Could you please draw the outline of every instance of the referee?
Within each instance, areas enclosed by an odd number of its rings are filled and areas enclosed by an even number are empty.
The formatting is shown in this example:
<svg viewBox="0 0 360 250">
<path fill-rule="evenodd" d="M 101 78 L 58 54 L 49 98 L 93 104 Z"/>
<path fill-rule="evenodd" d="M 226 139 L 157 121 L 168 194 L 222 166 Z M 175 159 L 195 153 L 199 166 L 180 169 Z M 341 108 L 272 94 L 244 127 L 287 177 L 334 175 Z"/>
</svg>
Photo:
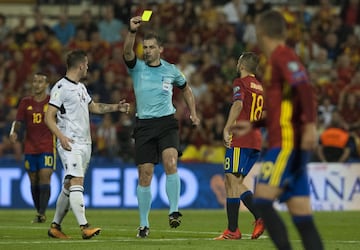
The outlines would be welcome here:
<svg viewBox="0 0 360 250">
<path fill-rule="evenodd" d="M 166 191 L 169 201 L 170 206 L 169 211 L 169 223 L 170 227 L 175 228 L 179 226 L 181 222 L 181 214 L 178 210 L 178 203 L 180 195 L 180 180 L 177 170 L 177 163 L 179 151 L 178 122 L 174 117 L 175 109 L 172 102 L 173 88 L 176 87 L 180 89 L 187 105 L 190 111 L 190 119 L 194 125 L 199 125 L 200 121 L 196 114 L 195 101 L 191 88 L 187 83 L 185 77 L 175 65 L 171 64 L 160 58 L 163 48 L 161 41 L 156 33 L 150 32 L 146 34 L 143 39 L 143 46 L 144 56 L 143 60 L 137 58 L 133 49 L 137 31 L 142 23 L 142 19 L 139 15 L 130 19 L 129 30 L 124 43 L 124 59 L 129 73 L 132 78 L 136 100 L 136 124 L 134 129 L 135 147 L 135 162 L 138 167 L 139 179 L 137 190 L 137 196 L 139 209 L 140 221 L 137 237 L 144 238 L 149 235 L 149 222 L 148 218 L 151 206 L 152 199 L 150 186 L 154 171 L 154 167 L 161 159 L 166 173 Z"/>
</svg>

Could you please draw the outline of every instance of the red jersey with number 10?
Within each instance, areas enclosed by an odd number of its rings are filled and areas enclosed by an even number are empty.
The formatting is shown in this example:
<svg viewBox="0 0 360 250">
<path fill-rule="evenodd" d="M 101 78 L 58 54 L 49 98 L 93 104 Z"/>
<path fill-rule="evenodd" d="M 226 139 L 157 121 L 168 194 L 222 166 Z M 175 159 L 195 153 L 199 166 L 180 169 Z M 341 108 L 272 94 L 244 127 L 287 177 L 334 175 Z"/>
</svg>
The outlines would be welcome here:
<svg viewBox="0 0 360 250">
<path fill-rule="evenodd" d="M 233 102 L 241 100 L 243 103 L 243 107 L 236 121 L 245 120 L 253 122 L 261 119 L 264 105 L 263 88 L 260 82 L 256 79 L 254 75 L 250 75 L 242 78 L 236 78 L 233 83 Z M 261 131 L 257 128 L 253 128 L 248 134 L 238 137 L 233 137 L 231 145 L 232 147 L 251 148 L 261 150 Z"/>
<path fill-rule="evenodd" d="M 17 112 L 16 120 L 22 122 L 25 126 L 26 130 L 24 146 L 24 153 L 27 154 L 54 153 L 55 149 L 55 140 L 53 135 L 46 125 L 44 120 L 44 116 L 48 106 L 49 96 L 44 100 L 40 102 L 35 101 L 33 97 L 29 96 L 30 97 L 24 97 L 20 102 Z"/>
</svg>

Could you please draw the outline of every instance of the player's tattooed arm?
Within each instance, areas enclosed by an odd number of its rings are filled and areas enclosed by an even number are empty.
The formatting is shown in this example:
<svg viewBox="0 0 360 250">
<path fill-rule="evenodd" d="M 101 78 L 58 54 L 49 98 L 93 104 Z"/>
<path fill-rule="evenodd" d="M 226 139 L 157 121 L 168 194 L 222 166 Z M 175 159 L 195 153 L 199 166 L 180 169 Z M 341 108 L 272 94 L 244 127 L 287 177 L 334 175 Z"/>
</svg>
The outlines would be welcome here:
<svg viewBox="0 0 360 250">
<path fill-rule="evenodd" d="M 130 109 L 130 104 L 125 101 L 126 100 L 121 100 L 118 104 L 114 104 L 98 103 L 93 103 L 95 102 L 90 103 L 89 108 L 92 113 L 102 114 L 110 112 L 115 112 L 119 111 L 123 112 L 128 113 Z"/>
<path fill-rule="evenodd" d="M 116 111 L 118 107 L 116 106 L 118 105 L 110 104 L 98 103 L 98 109 L 100 113 L 105 113 L 112 112 Z"/>
</svg>

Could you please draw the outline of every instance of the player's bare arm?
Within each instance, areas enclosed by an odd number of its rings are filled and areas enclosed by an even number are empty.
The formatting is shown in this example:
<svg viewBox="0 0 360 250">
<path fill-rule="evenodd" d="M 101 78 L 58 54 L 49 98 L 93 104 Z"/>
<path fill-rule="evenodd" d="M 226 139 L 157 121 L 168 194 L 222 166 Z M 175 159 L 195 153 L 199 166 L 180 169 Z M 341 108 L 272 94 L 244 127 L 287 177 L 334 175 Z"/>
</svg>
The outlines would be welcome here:
<svg viewBox="0 0 360 250">
<path fill-rule="evenodd" d="M 318 145 L 317 150 L 316 148 L 318 156 L 321 162 L 326 162 L 326 160 L 323 149 L 322 145 Z"/>
<path fill-rule="evenodd" d="M 247 121 L 238 121 L 237 123 L 230 126 L 230 130 L 233 134 L 235 136 L 242 136 L 248 133 L 252 128 L 257 127 L 255 128 L 265 127 L 266 117 L 266 112 L 264 109 L 262 112 L 261 119 L 257 121 L 253 122 Z"/>
<path fill-rule="evenodd" d="M 102 114 L 111 112 L 115 112 L 120 111 L 120 112 L 129 113 L 130 108 L 130 104 L 125 101 L 126 100 L 122 100 L 117 104 L 112 104 L 98 103 L 92 102 L 89 104 L 89 108 L 90 112 L 98 114 Z"/>
<path fill-rule="evenodd" d="M 302 138 L 301 147 L 304 150 L 313 150 L 316 148 L 317 142 L 317 135 L 316 124 L 314 123 L 308 123 L 304 126 L 304 130 Z"/>
<path fill-rule="evenodd" d="M 237 100 L 232 104 L 227 121 L 223 131 L 223 136 L 224 144 L 226 147 L 230 147 L 230 141 L 232 132 L 231 130 L 231 126 L 235 124 L 237 118 L 240 114 L 241 111 L 243 107 L 243 102 L 239 100 Z"/>
<path fill-rule="evenodd" d="M 200 120 L 197 115 L 195 105 L 195 99 L 191 89 L 189 85 L 187 84 L 185 88 L 182 91 L 184 99 L 190 111 L 190 118 L 194 126 L 198 126 L 200 124 Z"/>
<path fill-rule="evenodd" d="M 17 141 L 18 137 L 18 131 L 20 130 L 21 126 L 21 122 L 17 121 L 13 121 L 9 135 L 9 138 L 12 143 L 15 143 Z"/>
<path fill-rule="evenodd" d="M 45 115 L 45 122 L 48 127 L 53 134 L 58 138 L 60 142 L 62 147 L 66 150 L 71 150 L 71 146 L 70 143 L 74 142 L 69 138 L 64 135 L 59 129 L 57 125 L 56 119 L 56 115 L 58 110 L 55 106 L 49 105 L 47 111 Z"/>
</svg>

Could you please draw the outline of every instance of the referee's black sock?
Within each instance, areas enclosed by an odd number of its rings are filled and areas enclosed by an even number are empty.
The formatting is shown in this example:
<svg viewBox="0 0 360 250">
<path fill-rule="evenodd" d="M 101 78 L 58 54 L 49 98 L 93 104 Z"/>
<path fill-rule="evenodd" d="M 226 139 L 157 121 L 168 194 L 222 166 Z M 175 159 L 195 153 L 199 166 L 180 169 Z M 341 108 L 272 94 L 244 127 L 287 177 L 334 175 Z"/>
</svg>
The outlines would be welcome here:
<svg viewBox="0 0 360 250">
<path fill-rule="evenodd" d="M 321 250 L 323 249 L 323 245 L 319 234 L 314 223 L 313 219 L 314 218 L 310 215 L 306 216 L 293 216 L 292 219 L 301 237 L 304 248 L 304 249 L 309 250 Z"/>
<path fill-rule="evenodd" d="M 282 250 L 288 250 L 292 249 L 289 241 L 287 231 L 284 222 L 275 210 L 273 206 L 273 202 L 270 200 L 262 199 L 254 199 L 254 203 L 256 208 L 259 212 L 262 219 L 264 220 L 266 229 L 270 236 L 277 249 Z"/>
</svg>

